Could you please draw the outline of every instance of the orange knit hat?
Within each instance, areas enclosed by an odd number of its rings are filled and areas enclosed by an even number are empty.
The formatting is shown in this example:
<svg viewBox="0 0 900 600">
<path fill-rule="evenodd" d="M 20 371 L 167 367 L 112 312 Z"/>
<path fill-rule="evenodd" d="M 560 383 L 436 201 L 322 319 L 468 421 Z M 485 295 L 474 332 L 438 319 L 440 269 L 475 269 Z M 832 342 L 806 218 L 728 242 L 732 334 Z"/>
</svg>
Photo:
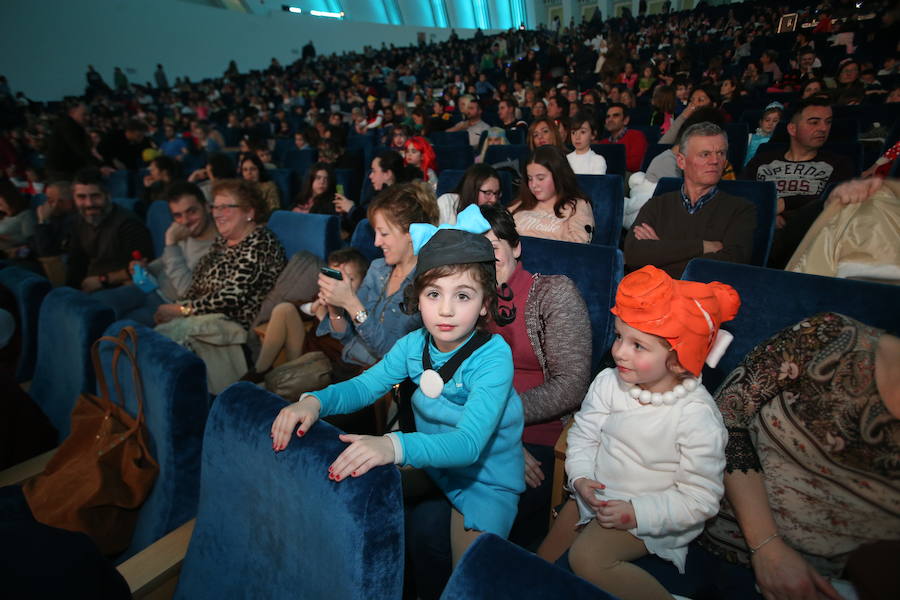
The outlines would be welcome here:
<svg viewBox="0 0 900 600">
<path fill-rule="evenodd" d="M 676 352 L 681 366 L 695 375 L 700 375 L 704 363 L 719 335 L 721 323 L 734 319 L 740 305 L 740 297 L 731 286 L 716 281 L 708 284 L 673 279 L 665 272 L 653 266 L 648 265 L 624 277 L 618 287 L 615 306 L 610 311 L 628 325 L 643 332 L 664 338 Z M 715 362 L 725 349 L 719 348 Z"/>
</svg>

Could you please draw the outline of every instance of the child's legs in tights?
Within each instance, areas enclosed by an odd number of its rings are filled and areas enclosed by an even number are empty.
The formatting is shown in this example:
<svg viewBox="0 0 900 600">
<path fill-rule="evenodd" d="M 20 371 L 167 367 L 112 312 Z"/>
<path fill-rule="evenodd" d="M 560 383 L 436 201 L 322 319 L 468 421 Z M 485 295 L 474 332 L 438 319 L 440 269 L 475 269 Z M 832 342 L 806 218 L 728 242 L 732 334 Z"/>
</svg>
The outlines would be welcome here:
<svg viewBox="0 0 900 600">
<path fill-rule="evenodd" d="M 571 546 L 578 534 L 576 527 L 579 519 L 579 513 L 576 501 L 570 498 L 566 502 L 553 522 L 549 532 L 537 550 L 536 555 L 551 563 L 555 563 Z"/>
<path fill-rule="evenodd" d="M 624 600 L 672 600 L 672 597 L 655 578 L 642 569 L 628 562 L 647 554 L 647 550 L 643 542 L 624 530 L 602 528 L 595 520 L 588 524 L 573 543 L 569 553 L 569 563 L 576 574 L 590 581 L 602 589 Z"/>
<path fill-rule="evenodd" d="M 464 526 L 464 516 L 454 508 L 451 511 L 450 532 L 452 555 L 452 562 L 454 570 L 465 551 L 483 532 L 478 530 L 466 530 Z"/>
<path fill-rule="evenodd" d="M 293 360 L 301 355 L 306 332 L 297 309 L 293 304 L 285 302 L 277 305 L 273 309 L 267 328 L 261 351 L 256 363 L 256 371 L 260 373 L 265 371 L 271 367 L 281 349 L 285 348 L 287 361 Z"/>
</svg>

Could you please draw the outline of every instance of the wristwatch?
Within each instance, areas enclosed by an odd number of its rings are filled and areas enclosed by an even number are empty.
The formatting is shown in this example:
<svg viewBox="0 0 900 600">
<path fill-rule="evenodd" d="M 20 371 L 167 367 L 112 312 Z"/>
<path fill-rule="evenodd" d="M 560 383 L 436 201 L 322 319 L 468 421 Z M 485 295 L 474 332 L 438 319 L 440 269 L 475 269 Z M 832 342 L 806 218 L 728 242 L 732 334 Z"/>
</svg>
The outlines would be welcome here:
<svg viewBox="0 0 900 600">
<path fill-rule="evenodd" d="M 368 313 L 365 309 L 361 309 L 363 310 L 358 311 L 353 318 L 354 322 L 360 325 L 366 321 L 368 317 Z"/>
</svg>

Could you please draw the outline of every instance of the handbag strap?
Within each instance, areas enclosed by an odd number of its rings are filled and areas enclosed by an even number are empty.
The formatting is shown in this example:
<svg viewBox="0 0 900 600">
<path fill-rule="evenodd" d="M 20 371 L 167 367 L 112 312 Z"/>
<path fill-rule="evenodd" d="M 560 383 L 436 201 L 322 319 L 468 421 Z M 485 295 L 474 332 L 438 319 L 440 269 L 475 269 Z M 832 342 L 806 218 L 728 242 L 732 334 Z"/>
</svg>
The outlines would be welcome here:
<svg viewBox="0 0 900 600">
<path fill-rule="evenodd" d="M 91 354 L 95 372 L 101 392 L 101 397 L 111 402 L 106 376 L 101 364 L 100 355 L 100 344 L 106 341 L 115 345 L 111 365 L 111 371 L 117 396 L 119 400 L 118 405 L 124 410 L 126 405 L 120 379 L 118 375 L 118 364 L 120 356 L 124 353 L 128 358 L 131 364 L 132 381 L 138 408 L 134 424 L 131 431 L 137 430 L 143 421 L 143 386 L 136 356 L 138 347 L 137 334 L 133 326 L 125 326 L 120 332 L 118 337 L 102 336 L 93 343 Z M 125 341 L 130 339 L 131 347 Z"/>
</svg>

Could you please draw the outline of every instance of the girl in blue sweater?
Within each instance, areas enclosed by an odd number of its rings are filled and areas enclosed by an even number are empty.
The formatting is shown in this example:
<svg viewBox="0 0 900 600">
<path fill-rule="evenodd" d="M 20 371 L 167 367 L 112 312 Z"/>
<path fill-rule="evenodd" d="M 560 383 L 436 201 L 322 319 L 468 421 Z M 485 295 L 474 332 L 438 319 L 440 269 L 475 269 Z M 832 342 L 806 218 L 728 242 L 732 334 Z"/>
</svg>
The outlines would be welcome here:
<svg viewBox="0 0 900 600">
<path fill-rule="evenodd" d="M 373 403 L 408 376 L 418 387 L 411 398 L 417 432 L 392 432 L 383 436 L 341 435 L 339 439 L 350 444 L 329 467 L 327 477 L 337 482 L 364 475 L 370 468 L 391 463 L 421 471 L 404 470 L 404 480 L 424 475 L 445 495 L 453 507 L 450 524 L 453 565 L 477 536 L 486 531 L 506 538 L 515 518 L 519 494 L 524 488 L 524 462 L 521 441 L 524 418 L 520 399 L 512 387 L 513 369 L 511 350 L 501 336 L 487 334 L 482 327 L 488 314 L 498 317 L 493 246 L 482 234 L 491 228 L 475 205 L 459 213 L 456 226 L 413 224 L 409 232 L 418 258 L 416 279 L 405 291 L 407 310 L 421 312 L 424 327 L 401 338 L 381 361 L 354 379 L 305 395 L 281 411 L 272 427 L 273 449 L 284 450 L 292 435 L 303 436 L 319 417 L 353 412 Z"/>
</svg>

